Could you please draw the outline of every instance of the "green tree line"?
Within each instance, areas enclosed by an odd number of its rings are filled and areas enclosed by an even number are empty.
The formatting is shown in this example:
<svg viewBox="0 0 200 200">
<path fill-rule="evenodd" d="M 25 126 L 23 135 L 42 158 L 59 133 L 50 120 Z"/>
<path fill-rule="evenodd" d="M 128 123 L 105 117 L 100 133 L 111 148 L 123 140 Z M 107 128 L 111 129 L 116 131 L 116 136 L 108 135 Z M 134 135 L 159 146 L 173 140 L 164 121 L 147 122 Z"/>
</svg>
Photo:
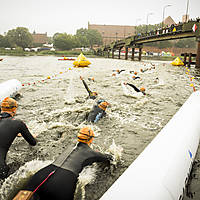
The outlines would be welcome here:
<svg viewBox="0 0 200 200">
<path fill-rule="evenodd" d="M 93 48 L 94 45 L 98 45 L 98 46 L 102 44 L 102 37 L 100 33 L 96 30 L 91 30 L 82 28 L 77 30 L 75 35 L 73 35 L 65 33 L 57 33 L 53 35 L 52 42 L 55 48 L 61 50 L 70 50 L 74 48 L 87 47 Z M 5 36 L 1 35 L 0 36 L 0 48 L 4 47 L 5 48 L 14 48 L 19 47 L 23 49 L 32 47 L 34 46 L 33 42 L 33 38 L 32 35 L 27 28 L 23 27 L 18 27 L 15 29 L 9 30 L 6 34 Z"/>
</svg>

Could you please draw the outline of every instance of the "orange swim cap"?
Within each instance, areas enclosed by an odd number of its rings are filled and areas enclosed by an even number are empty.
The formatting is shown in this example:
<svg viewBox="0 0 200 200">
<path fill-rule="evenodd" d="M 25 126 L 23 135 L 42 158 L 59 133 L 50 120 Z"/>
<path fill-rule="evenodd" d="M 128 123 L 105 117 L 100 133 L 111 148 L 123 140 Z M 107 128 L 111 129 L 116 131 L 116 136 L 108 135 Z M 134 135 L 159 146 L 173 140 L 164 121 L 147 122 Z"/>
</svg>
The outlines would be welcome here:
<svg viewBox="0 0 200 200">
<path fill-rule="evenodd" d="M 145 88 L 143 87 L 141 88 L 140 89 L 141 92 L 145 92 Z"/>
<path fill-rule="evenodd" d="M 105 101 L 103 102 L 102 102 L 98 105 L 99 107 L 100 108 L 104 110 L 106 110 L 106 109 L 109 104 L 109 103 Z"/>
<path fill-rule="evenodd" d="M 17 103 L 13 98 L 7 97 L 2 101 L 1 106 L 1 112 L 6 112 L 12 115 L 13 116 L 15 115 L 17 107 Z"/>
<path fill-rule="evenodd" d="M 77 138 L 78 136 L 78 141 L 84 143 L 89 144 L 91 143 L 93 138 L 94 138 L 94 133 L 92 129 L 88 127 L 83 127 L 85 128 L 81 128 L 79 132 Z"/>
<path fill-rule="evenodd" d="M 135 75 L 137 75 L 137 72 L 134 72 Z"/>
</svg>

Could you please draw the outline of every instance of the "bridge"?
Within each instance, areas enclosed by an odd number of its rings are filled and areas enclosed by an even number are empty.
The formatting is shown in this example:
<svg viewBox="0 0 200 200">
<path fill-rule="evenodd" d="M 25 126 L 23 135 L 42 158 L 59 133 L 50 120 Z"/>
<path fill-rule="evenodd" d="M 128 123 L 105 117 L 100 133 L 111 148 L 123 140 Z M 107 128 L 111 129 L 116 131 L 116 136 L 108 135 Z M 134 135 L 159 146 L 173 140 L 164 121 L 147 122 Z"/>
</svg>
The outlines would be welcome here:
<svg viewBox="0 0 200 200">
<path fill-rule="evenodd" d="M 101 56 L 106 56 L 106 54 L 109 59 L 110 53 L 111 53 L 113 59 L 115 54 L 115 50 L 119 52 L 118 57 L 120 60 L 120 55 L 122 47 L 123 48 L 125 48 L 125 60 L 129 59 L 128 58 L 128 49 L 132 47 L 132 51 L 131 58 L 134 62 L 135 58 L 135 48 L 139 49 L 139 55 L 138 60 L 141 61 L 141 59 L 143 44 L 148 43 L 160 41 L 171 40 L 187 38 L 196 37 L 197 45 L 196 63 L 196 67 L 200 67 L 200 19 L 198 18 L 199 19 L 188 21 L 190 22 L 184 23 L 180 23 L 177 25 L 171 25 L 170 27 L 156 30 L 145 33 L 143 33 L 136 35 L 130 36 L 121 40 L 115 41 L 108 45 L 103 46 L 97 50 L 97 54 Z"/>
</svg>

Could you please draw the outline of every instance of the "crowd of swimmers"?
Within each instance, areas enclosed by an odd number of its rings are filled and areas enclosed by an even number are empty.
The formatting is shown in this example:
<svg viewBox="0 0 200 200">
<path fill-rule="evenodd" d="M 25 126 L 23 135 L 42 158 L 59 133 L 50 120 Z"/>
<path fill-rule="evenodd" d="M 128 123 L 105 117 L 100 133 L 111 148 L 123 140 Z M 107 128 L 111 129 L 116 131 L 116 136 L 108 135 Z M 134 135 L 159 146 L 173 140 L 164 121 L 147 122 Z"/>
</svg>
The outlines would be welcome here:
<svg viewBox="0 0 200 200">
<path fill-rule="evenodd" d="M 44 168 L 43 168 L 33 175 L 27 184 L 18 193 L 14 198 L 14 200 L 26 200 L 30 199 L 37 200 L 37 199 L 44 200 L 46 199 L 51 200 L 65 200 L 63 199 L 73 200 L 79 173 L 80 173 L 85 166 L 90 165 L 94 162 L 103 162 L 109 165 L 113 158 L 111 155 L 97 152 L 90 148 L 90 146 L 93 141 L 95 135 L 92 129 L 86 126 L 86 127 L 80 129 L 77 135 L 78 142 L 75 148 L 69 154 L 65 151 L 51 164 Z M 6 156 L 10 147 L 17 136 L 23 137 L 27 143 L 33 146 L 37 145 L 37 140 L 35 135 L 30 133 L 29 129 L 23 121 L 19 119 L 15 119 L 18 105 L 16 100 L 7 96 L 1 103 L 0 118 L 0 180 L 7 178 L 9 173 L 9 168 L 6 162 Z M 105 116 L 107 107 L 111 105 L 105 99 L 98 99 L 86 117 L 87 122 L 95 123 Z M 85 80 L 80 75 L 80 79 L 88 93 L 88 99 L 97 99 L 98 93 L 95 91 L 90 90 Z M 129 86 L 137 92 L 142 92 L 145 96 L 145 88 L 138 89 L 134 84 L 124 82 L 124 84 Z M 119 74 L 126 70 L 116 70 L 115 72 Z M 135 79 L 139 78 L 135 72 L 129 72 L 134 73 Z M 90 81 L 94 81 L 93 77 L 87 79 Z"/>
<path fill-rule="evenodd" d="M 85 127 L 80 129 L 77 135 L 78 142 L 76 146 L 71 153 L 63 152 L 53 163 L 42 169 L 32 176 L 28 183 L 18 193 L 14 198 L 14 200 L 26 200 L 31 199 L 38 200 L 36 199 L 45 200 L 65 200 L 63 199 L 73 200 L 79 173 L 80 173 L 85 166 L 90 165 L 95 162 L 103 162 L 109 165 L 113 158 L 110 154 L 104 154 L 97 152 L 90 148 L 90 146 L 93 141 L 95 135 L 92 129 L 88 127 Z M 8 176 L 9 168 L 6 162 L 6 156 L 8 151 L 14 140 L 18 136 L 19 132 L 23 138 L 31 145 L 33 146 L 37 145 L 37 140 L 35 135 L 31 134 L 25 123 L 22 120 L 13 118 L 16 114 L 18 105 L 15 99 L 7 97 L 1 102 L 0 125 L 0 179 L 4 179 Z M 89 114 L 87 120 L 90 122 L 96 122 L 106 114 L 105 110 L 109 104 L 103 100 L 99 100 Z"/>
</svg>

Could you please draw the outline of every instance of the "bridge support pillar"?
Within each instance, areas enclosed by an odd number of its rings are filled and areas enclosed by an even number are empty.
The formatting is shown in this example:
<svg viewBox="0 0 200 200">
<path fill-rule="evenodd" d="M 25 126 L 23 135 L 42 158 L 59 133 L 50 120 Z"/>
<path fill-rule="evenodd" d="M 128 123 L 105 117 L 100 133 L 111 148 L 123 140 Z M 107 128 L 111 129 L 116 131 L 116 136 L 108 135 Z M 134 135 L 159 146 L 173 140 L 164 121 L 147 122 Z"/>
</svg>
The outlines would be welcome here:
<svg viewBox="0 0 200 200">
<path fill-rule="evenodd" d="M 129 59 L 128 58 L 128 47 L 125 47 L 125 60 Z"/>
<path fill-rule="evenodd" d="M 123 48 L 120 48 L 119 51 L 118 57 L 120 60 L 121 53 L 121 49 Z"/>
<path fill-rule="evenodd" d="M 197 41 L 198 45 L 197 43 L 197 49 L 196 62 L 196 67 L 200 68 L 200 38 L 198 38 Z"/>
<path fill-rule="evenodd" d="M 114 49 L 112 49 L 112 58 L 114 58 Z"/>
<path fill-rule="evenodd" d="M 132 48 L 132 55 L 131 60 L 134 61 L 135 49 L 136 48 Z"/>
<path fill-rule="evenodd" d="M 143 47 L 139 47 L 139 61 L 141 61 L 142 48 Z"/>
</svg>

